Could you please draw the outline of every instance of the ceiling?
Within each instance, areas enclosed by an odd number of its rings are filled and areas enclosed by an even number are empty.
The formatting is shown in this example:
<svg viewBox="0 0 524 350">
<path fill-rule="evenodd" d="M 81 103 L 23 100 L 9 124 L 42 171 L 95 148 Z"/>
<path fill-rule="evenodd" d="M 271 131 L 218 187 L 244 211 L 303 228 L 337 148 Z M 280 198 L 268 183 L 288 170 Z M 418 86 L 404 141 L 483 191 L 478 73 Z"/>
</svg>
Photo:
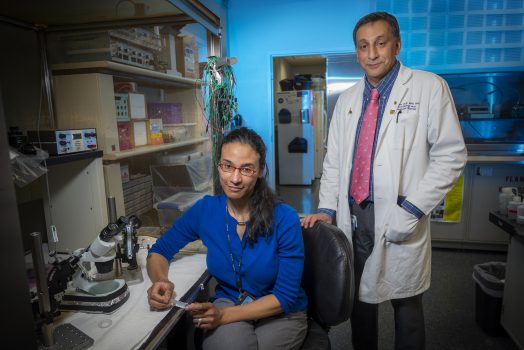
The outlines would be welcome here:
<svg viewBox="0 0 524 350">
<path fill-rule="evenodd" d="M 0 15 L 14 20 L 34 25 L 41 25 L 45 27 L 61 26 L 132 20 L 184 15 L 185 14 L 167 0 L 24 0 L 20 1 L 0 1 Z"/>
</svg>

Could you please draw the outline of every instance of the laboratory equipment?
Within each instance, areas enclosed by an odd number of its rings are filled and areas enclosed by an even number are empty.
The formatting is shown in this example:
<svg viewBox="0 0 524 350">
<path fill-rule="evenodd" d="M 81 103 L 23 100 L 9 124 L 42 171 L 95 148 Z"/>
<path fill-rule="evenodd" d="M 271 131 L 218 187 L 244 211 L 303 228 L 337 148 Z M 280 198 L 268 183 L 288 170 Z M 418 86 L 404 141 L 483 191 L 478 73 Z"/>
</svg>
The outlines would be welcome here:
<svg viewBox="0 0 524 350">
<path fill-rule="evenodd" d="M 52 130 L 31 130 L 27 132 L 28 142 L 46 151 L 51 155 L 61 155 L 86 151 L 93 151 L 98 149 L 96 129 L 92 128 L 87 129 L 74 129 Z"/>
<path fill-rule="evenodd" d="M 128 283 L 136 281 L 141 272 L 138 265 L 136 256 L 139 246 L 137 242 L 136 231 L 141 225 L 140 220 L 135 216 L 126 217 L 122 216 L 117 221 L 108 224 L 88 247 L 75 250 L 67 259 L 61 260 L 56 259 L 53 263 L 53 267 L 47 277 L 47 282 L 53 310 L 54 309 L 100 313 L 109 313 L 120 307 L 129 297 Z M 122 263 L 126 263 L 128 268 L 122 269 Z"/>
</svg>

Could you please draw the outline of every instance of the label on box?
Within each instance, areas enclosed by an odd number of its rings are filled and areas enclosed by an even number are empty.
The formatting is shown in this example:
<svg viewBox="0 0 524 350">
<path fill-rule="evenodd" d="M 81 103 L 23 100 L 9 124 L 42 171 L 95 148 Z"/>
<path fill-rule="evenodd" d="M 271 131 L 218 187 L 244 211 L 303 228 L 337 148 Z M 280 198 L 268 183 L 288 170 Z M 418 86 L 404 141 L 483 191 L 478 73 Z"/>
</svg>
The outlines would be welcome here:
<svg viewBox="0 0 524 350">
<path fill-rule="evenodd" d="M 129 182 L 130 178 L 129 170 L 129 166 L 126 164 L 122 164 L 120 167 L 121 177 L 122 183 L 126 183 Z"/>
<path fill-rule="evenodd" d="M 133 148 L 133 135 L 132 126 L 131 122 L 127 121 L 127 122 L 123 121 L 121 122 L 117 122 L 118 134 L 119 145 L 120 151 L 128 150 Z"/>
<path fill-rule="evenodd" d="M 146 110 L 145 97 L 143 94 L 129 93 L 128 96 L 128 112 L 129 116 L 133 119 L 146 119 Z"/>
<path fill-rule="evenodd" d="M 154 118 L 156 119 L 151 119 L 149 120 L 150 130 L 150 144 L 155 145 L 164 143 L 163 136 L 162 119 L 158 119 Z"/>
<path fill-rule="evenodd" d="M 184 47 L 184 52 L 185 68 L 186 72 L 191 73 L 189 74 L 194 74 L 195 71 L 194 66 L 195 58 L 195 54 L 192 46 L 187 44 Z"/>
<path fill-rule="evenodd" d="M 121 121 L 125 121 L 129 120 L 128 105 L 128 94 L 126 93 L 115 93 L 115 98 L 116 116 L 117 120 Z"/>
<path fill-rule="evenodd" d="M 133 135 L 134 145 L 136 146 L 140 146 L 147 145 L 148 143 L 148 135 L 149 131 L 148 129 L 147 122 L 145 121 L 133 121 Z"/>
</svg>

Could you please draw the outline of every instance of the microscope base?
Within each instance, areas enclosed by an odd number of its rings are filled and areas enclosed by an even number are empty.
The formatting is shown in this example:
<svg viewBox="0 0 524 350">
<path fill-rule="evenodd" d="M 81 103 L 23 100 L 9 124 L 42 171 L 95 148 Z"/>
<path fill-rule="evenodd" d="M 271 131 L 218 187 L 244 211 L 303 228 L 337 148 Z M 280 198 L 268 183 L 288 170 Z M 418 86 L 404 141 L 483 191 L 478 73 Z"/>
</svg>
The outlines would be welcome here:
<svg viewBox="0 0 524 350">
<path fill-rule="evenodd" d="M 89 291 L 90 293 L 74 290 L 66 290 L 66 291 L 59 306 L 60 310 L 87 312 L 90 313 L 111 313 L 125 303 L 129 297 L 130 293 L 127 285 L 123 279 L 110 280 L 112 281 L 95 282 Z M 104 282 L 112 282 L 111 287 L 117 286 L 109 292 L 102 292 L 108 284 Z"/>
</svg>

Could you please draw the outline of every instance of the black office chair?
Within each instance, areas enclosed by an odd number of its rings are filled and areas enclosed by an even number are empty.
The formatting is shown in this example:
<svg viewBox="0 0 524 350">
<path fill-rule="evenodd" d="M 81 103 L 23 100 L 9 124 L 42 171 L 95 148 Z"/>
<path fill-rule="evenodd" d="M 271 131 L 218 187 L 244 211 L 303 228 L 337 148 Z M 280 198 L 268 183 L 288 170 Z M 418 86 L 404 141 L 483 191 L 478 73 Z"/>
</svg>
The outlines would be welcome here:
<svg viewBox="0 0 524 350">
<path fill-rule="evenodd" d="M 308 297 L 308 333 L 300 350 L 330 350 L 331 346 L 328 335 L 330 327 L 340 324 L 348 319 L 352 309 L 354 294 L 353 252 L 352 244 L 338 227 L 321 222 L 317 222 L 314 227 L 302 230 L 305 252 L 305 258 L 302 285 Z M 197 329 L 195 335 L 195 349 L 201 349 L 202 343 L 202 331 Z"/>
<path fill-rule="evenodd" d="M 313 349 L 318 350 L 331 349 L 328 333 L 330 328 L 347 320 L 351 314 L 354 295 L 354 284 L 353 253 L 352 244 L 338 227 L 319 222 L 312 228 L 302 229 L 305 249 L 305 259 L 302 285 L 308 297 L 308 332 L 301 349 L 306 350 Z"/>
</svg>

